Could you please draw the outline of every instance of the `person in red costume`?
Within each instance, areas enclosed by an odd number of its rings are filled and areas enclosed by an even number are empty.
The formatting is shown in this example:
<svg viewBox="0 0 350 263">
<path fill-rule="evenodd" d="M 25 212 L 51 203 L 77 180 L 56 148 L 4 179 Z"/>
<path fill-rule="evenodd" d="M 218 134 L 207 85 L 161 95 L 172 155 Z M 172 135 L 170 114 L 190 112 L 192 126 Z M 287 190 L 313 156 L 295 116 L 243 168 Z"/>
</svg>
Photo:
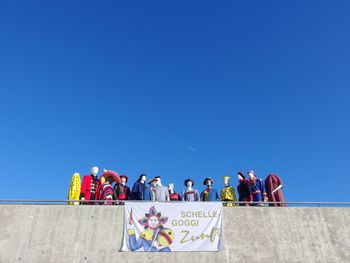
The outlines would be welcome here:
<svg viewBox="0 0 350 263">
<path fill-rule="evenodd" d="M 267 193 L 269 201 L 270 202 L 281 202 L 277 204 L 268 204 L 271 206 L 280 206 L 284 207 L 286 206 L 284 196 L 281 189 L 283 188 L 282 180 L 281 179 L 278 175 L 274 174 L 269 174 L 267 178 L 265 180 L 265 186 Z"/>
<path fill-rule="evenodd" d="M 98 167 L 93 167 L 92 166 L 90 175 L 84 175 L 81 187 L 80 199 L 83 201 L 82 204 L 93 205 L 97 203 L 95 202 L 87 202 L 85 201 L 90 201 L 98 199 L 96 194 L 99 187 L 99 180 L 97 176 L 99 170 Z"/>
<path fill-rule="evenodd" d="M 172 183 L 171 182 L 168 186 L 169 194 L 170 201 L 181 201 L 181 199 L 180 195 L 176 192 L 175 192 L 174 188 L 174 184 Z"/>
<path fill-rule="evenodd" d="M 130 189 L 126 184 L 128 180 L 128 177 L 125 175 L 120 175 L 121 184 L 115 184 L 114 191 L 114 199 L 117 200 L 129 200 L 130 198 Z"/>
</svg>

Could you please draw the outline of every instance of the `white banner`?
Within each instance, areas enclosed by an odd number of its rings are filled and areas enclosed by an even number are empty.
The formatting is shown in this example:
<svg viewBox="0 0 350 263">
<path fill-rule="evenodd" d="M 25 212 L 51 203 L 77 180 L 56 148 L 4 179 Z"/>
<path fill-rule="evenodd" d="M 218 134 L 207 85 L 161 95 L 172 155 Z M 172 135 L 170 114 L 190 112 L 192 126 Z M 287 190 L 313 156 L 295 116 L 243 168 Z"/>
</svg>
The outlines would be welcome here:
<svg viewBox="0 0 350 263">
<path fill-rule="evenodd" d="M 122 251 L 145 252 L 160 252 L 183 251 L 218 251 L 223 249 L 222 213 L 223 209 L 221 202 L 166 202 L 162 203 L 154 202 L 126 202 L 124 208 L 125 215 L 124 226 L 124 233 Z"/>
</svg>

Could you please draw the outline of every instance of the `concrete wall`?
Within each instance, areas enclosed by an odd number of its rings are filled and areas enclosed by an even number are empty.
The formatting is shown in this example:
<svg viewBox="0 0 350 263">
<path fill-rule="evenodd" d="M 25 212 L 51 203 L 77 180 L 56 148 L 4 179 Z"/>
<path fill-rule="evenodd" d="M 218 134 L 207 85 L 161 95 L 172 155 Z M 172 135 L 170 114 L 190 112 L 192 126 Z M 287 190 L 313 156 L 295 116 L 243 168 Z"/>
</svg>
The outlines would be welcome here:
<svg viewBox="0 0 350 263">
<path fill-rule="evenodd" d="M 350 262 L 350 208 L 294 208 L 228 207 L 224 209 L 224 228 L 225 248 L 223 252 L 182 253 L 178 252 L 168 253 L 131 253 L 119 252 L 122 240 L 123 212 L 123 206 L 95 206 L 25 205 L 0 205 L 0 263 L 15 262 L 145 262 L 151 261 L 158 262 L 244 262 Z"/>
</svg>

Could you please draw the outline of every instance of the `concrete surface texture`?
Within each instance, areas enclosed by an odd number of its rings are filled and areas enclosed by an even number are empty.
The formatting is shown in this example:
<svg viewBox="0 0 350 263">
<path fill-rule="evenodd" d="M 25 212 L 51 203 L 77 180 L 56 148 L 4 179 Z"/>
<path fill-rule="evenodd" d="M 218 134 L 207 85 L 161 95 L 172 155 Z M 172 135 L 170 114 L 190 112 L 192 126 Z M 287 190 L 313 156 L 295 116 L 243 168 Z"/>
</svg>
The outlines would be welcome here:
<svg viewBox="0 0 350 263">
<path fill-rule="evenodd" d="M 0 263 L 26 262 L 84 262 L 179 262 L 325 262 L 350 262 L 350 208 L 291 208 L 249 207 L 224 207 L 224 235 L 225 249 L 220 252 L 204 252 L 142 253 L 120 252 L 123 233 L 123 206 L 75 206 L 53 205 L 0 205 Z"/>
</svg>

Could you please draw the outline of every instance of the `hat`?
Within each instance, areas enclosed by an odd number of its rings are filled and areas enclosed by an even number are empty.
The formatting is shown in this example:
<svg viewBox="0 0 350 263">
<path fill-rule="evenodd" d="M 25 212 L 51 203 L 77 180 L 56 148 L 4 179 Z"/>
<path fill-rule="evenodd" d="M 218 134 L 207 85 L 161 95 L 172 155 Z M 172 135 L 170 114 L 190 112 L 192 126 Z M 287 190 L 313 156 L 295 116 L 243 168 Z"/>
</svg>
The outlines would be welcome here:
<svg viewBox="0 0 350 263">
<path fill-rule="evenodd" d="M 206 177 L 203 182 L 203 185 L 206 185 L 206 181 L 210 180 L 212 183 L 213 185 L 214 182 L 212 178 L 210 177 Z"/>
<path fill-rule="evenodd" d="M 223 179 L 229 179 L 231 178 L 227 175 L 223 176 Z"/>
<path fill-rule="evenodd" d="M 155 178 L 153 178 L 149 180 L 148 183 L 148 184 L 152 184 L 150 183 L 154 182 L 158 180 Z"/>
<path fill-rule="evenodd" d="M 184 181 L 184 185 L 187 186 L 187 184 L 190 180 L 192 182 L 192 186 L 194 186 L 194 181 L 191 179 L 187 179 Z"/>
<path fill-rule="evenodd" d="M 104 171 L 102 175 L 101 176 L 100 180 L 100 184 L 104 184 L 110 176 L 113 180 L 113 181 L 117 183 L 118 184 L 122 183 L 121 182 L 119 174 L 112 170 L 108 170 L 104 169 Z"/>
<path fill-rule="evenodd" d="M 126 177 L 126 182 L 128 182 L 128 177 L 125 175 L 120 175 L 120 178 L 124 177 L 125 179 Z"/>
<path fill-rule="evenodd" d="M 237 174 L 241 176 L 241 177 L 245 179 L 246 178 L 244 174 L 242 173 L 244 172 L 238 171 Z"/>
</svg>

